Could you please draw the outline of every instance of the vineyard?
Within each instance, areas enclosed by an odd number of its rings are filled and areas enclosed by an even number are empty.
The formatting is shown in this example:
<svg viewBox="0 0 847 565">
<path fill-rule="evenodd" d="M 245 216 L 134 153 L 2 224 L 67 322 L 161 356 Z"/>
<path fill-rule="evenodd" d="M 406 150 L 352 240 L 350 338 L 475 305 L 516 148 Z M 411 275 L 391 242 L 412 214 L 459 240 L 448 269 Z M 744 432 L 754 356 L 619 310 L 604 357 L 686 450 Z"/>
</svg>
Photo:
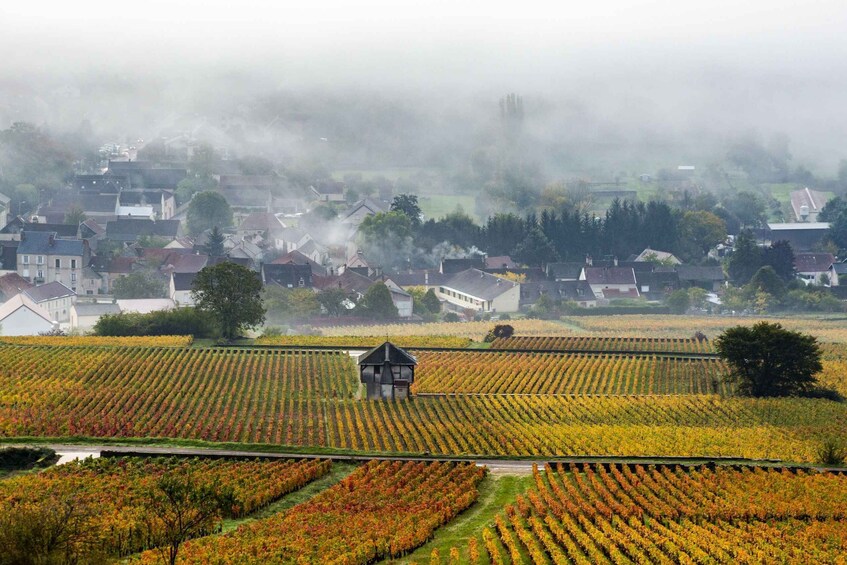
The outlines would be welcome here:
<svg viewBox="0 0 847 565">
<path fill-rule="evenodd" d="M 572 394 L 608 395 L 703 394 L 726 393 L 727 388 L 722 379 L 723 365 L 716 359 L 690 359 L 648 356 L 569 354 L 477 351 L 457 352 L 434 352 L 422 351 L 417 353 L 420 368 L 413 388 L 418 393 L 509 394 Z"/>
<path fill-rule="evenodd" d="M 71 463 L 52 468 L 36 475 L 26 475 L 0 481 L 0 516 L 28 515 L 36 519 L 65 505 L 74 505 L 74 519 L 83 520 L 85 531 L 96 532 L 94 539 L 85 539 L 85 547 L 78 550 L 116 557 L 125 556 L 162 543 L 162 531 L 151 531 L 147 507 L 157 481 L 161 476 L 194 477 L 200 483 L 233 489 L 234 505 L 223 513 L 229 517 L 240 517 L 251 513 L 327 473 L 331 465 L 330 461 L 272 462 L 153 458 L 149 459 L 100 459 Z"/>
<path fill-rule="evenodd" d="M 468 464 L 393 462 L 378 462 L 372 461 L 336 485 L 288 511 L 242 526 L 230 533 L 203 538 L 186 544 L 179 563 L 307 563 L 311 562 L 365 564 L 378 559 L 399 557 L 425 542 L 435 529 L 448 522 L 478 498 L 477 486 L 484 476 L 484 470 Z M 142 563 L 158 563 L 156 554 L 149 552 L 142 556 Z"/>
<path fill-rule="evenodd" d="M 831 435 L 842 435 L 847 423 L 847 406 L 843 403 L 810 399 L 748 399 L 706 394 L 678 394 L 686 390 L 709 392 L 708 361 L 673 360 L 648 357 L 564 355 L 509 352 L 420 352 L 419 389 L 424 390 L 472 389 L 497 391 L 526 390 L 534 394 L 475 394 L 424 396 L 402 402 L 369 402 L 356 399 L 357 381 L 354 362 L 347 355 L 335 352 L 243 349 L 139 348 L 4 346 L 0 348 L 0 437 L 48 436 L 156 437 L 313 447 L 346 448 L 360 451 L 490 455 L 619 455 L 777 458 L 792 461 L 814 461 L 821 440 Z M 562 369 L 569 363 L 581 363 L 580 369 Z M 561 371 L 560 378 L 546 378 L 551 371 Z M 841 364 L 830 370 L 836 381 Z"/>
<path fill-rule="evenodd" d="M 464 337 L 454 336 L 390 336 L 337 336 L 293 335 L 285 336 L 260 337 L 256 341 L 256 345 L 285 346 L 304 346 L 373 348 L 389 340 L 394 344 L 400 347 L 410 348 L 421 347 L 450 348 L 466 348 L 472 340 Z"/>
<path fill-rule="evenodd" d="M 76 435 L 130 437 L 148 436 L 193 438 L 214 441 L 237 441 L 300 445 L 326 445 L 323 399 L 350 398 L 356 391 L 355 368 L 349 356 L 343 353 L 268 350 L 164 348 L 70 348 L 19 346 L 4 346 L 0 348 L 0 436 L 65 436 Z"/>
<path fill-rule="evenodd" d="M 754 317 L 696 316 L 631 315 L 625 316 L 589 316 L 564 318 L 563 322 L 574 329 L 571 334 L 579 332 L 594 336 L 612 337 L 629 336 L 649 336 L 653 338 L 691 338 L 696 331 L 702 332 L 709 338 L 713 338 L 729 328 L 740 325 L 751 326 L 760 321 L 778 322 L 787 329 L 815 335 L 821 342 L 847 343 L 847 324 L 843 318 L 807 318 L 797 317 L 773 319 L 765 319 Z M 536 335 L 520 331 L 516 328 L 516 335 Z M 563 335 L 551 333 L 547 335 Z"/>
<path fill-rule="evenodd" d="M 457 336 L 478 341 L 482 341 L 493 327 L 493 322 L 447 322 L 412 324 L 395 324 L 329 327 L 321 328 L 323 336 L 390 336 L 391 340 L 400 340 L 405 337 L 412 336 Z M 517 335 L 573 335 L 575 330 L 558 322 L 532 319 L 520 319 L 503 322 L 512 325 Z"/>
<path fill-rule="evenodd" d="M 715 353 L 709 340 L 699 340 L 691 338 L 640 338 L 636 337 L 554 336 L 520 336 L 508 338 L 498 338 L 491 344 L 491 349 L 501 350 L 572 351 L 635 352 L 660 352 L 702 354 Z"/>
<path fill-rule="evenodd" d="M 0 338 L 0 344 L 46 346 L 124 346 L 147 347 L 185 347 L 191 345 L 194 337 L 190 336 L 140 336 L 118 337 L 84 336 L 5 336 Z"/>
<path fill-rule="evenodd" d="M 467 561 L 474 563 L 574 563 L 581 564 L 628 563 L 843 563 L 847 546 L 847 475 L 755 469 L 655 467 L 616 465 L 572 465 L 534 470 L 535 486 L 496 517 L 493 527 L 484 529 L 479 537 L 472 538 L 467 549 Z"/>
</svg>

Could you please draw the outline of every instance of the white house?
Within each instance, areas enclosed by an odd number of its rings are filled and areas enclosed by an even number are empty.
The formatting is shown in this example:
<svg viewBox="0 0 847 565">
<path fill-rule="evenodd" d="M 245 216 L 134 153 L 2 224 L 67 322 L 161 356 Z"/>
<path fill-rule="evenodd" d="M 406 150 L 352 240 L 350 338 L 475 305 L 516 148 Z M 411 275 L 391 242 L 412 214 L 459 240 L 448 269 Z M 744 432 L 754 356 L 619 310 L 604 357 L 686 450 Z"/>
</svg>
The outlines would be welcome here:
<svg viewBox="0 0 847 565">
<path fill-rule="evenodd" d="M 116 314 L 120 313 L 120 309 L 118 305 L 114 303 L 79 302 L 72 305 L 70 312 L 70 328 L 84 332 L 92 330 L 101 316 L 108 314 Z"/>
<path fill-rule="evenodd" d="M 47 311 L 23 294 L 18 294 L 0 306 L 0 336 L 37 335 L 58 328 L 58 323 L 52 321 Z"/>
<path fill-rule="evenodd" d="M 76 302 L 77 294 L 71 289 L 60 282 L 56 281 L 27 289 L 23 293 L 34 302 L 46 310 L 52 320 L 62 323 L 68 323 L 70 319 L 71 306 Z"/>
<path fill-rule="evenodd" d="M 468 269 L 456 274 L 440 286 L 437 295 L 455 308 L 462 309 L 470 309 L 482 312 L 488 312 L 509 313 L 518 311 L 520 304 L 520 284 L 476 269 Z"/>
<path fill-rule="evenodd" d="M 384 282 L 390 293 L 392 301 L 397 309 L 399 318 L 408 318 L 412 316 L 413 312 L 413 299 L 411 295 L 390 279 L 386 279 Z"/>
<path fill-rule="evenodd" d="M 194 302 L 191 294 L 193 282 L 197 273 L 172 273 L 170 278 L 169 289 L 169 298 L 178 306 L 193 306 Z"/>
<path fill-rule="evenodd" d="M 836 258 L 831 253 L 795 253 L 795 257 L 794 264 L 797 278 L 798 278 L 808 285 L 821 285 L 824 275 L 830 278 Z"/>
<path fill-rule="evenodd" d="M 615 267 L 584 267 L 579 280 L 585 280 L 590 286 L 592 291 L 597 298 L 611 299 L 622 298 L 636 298 L 640 297 L 633 267 Z"/>
</svg>

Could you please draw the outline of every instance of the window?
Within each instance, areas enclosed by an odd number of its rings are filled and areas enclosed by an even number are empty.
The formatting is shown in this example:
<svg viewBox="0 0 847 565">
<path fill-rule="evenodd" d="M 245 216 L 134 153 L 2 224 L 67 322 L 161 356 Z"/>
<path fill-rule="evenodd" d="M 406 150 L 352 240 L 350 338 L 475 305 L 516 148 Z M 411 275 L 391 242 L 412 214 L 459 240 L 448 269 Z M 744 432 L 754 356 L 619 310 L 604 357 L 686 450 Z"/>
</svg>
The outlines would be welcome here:
<svg viewBox="0 0 847 565">
<path fill-rule="evenodd" d="M 36 278 L 41 279 L 45 278 L 44 277 L 43 270 L 39 269 L 36 273 Z"/>
<path fill-rule="evenodd" d="M 61 268 L 61 259 L 57 259 L 59 258 L 55 259 L 55 268 L 57 268 L 57 269 Z"/>
<path fill-rule="evenodd" d="M 303 287 L 305 286 L 305 282 L 303 278 L 301 277 L 298 282 L 298 287 L 302 288 Z"/>
<path fill-rule="evenodd" d="M 77 263 L 76 259 L 71 259 L 70 261 L 71 265 L 71 269 L 75 269 L 77 268 L 76 263 Z"/>
<path fill-rule="evenodd" d="M 27 255 L 23 255 L 22 259 L 22 263 L 26 265 L 28 265 L 30 262 L 30 257 Z"/>
<path fill-rule="evenodd" d="M 71 282 L 73 283 L 77 282 L 77 274 L 75 273 L 71 273 L 70 278 Z"/>
<path fill-rule="evenodd" d="M 44 263 L 44 256 L 38 255 L 36 259 L 36 263 L 39 265 L 43 265 Z"/>
</svg>

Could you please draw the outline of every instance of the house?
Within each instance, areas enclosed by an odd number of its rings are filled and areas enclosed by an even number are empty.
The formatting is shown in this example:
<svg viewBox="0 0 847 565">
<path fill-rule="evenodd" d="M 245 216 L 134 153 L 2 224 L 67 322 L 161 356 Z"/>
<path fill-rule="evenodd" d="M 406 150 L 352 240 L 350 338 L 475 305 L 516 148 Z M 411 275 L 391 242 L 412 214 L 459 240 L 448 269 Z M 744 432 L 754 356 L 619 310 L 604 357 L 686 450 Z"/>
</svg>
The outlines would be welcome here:
<svg viewBox="0 0 847 565">
<path fill-rule="evenodd" d="M 794 260 L 794 265 L 796 273 L 796 277 L 801 280 L 807 285 L 819 285 L 823 284 L 823 276 L 829 277 L 836 259 L 831 253 L 795 253 Z"/>
<path fill-rule="evenodd" d="M 33 287 L 34 285 L 19 275 L 15 272 L 8 273 L 0 277 L 0 302 L 5 302 L 23 291 Z"/>
<path fill-rule="evenodd" d="M 86 332 L 92 330 L 101 316 L 109 314 L 117 314 L 121 312 L 120 308 L 116 303 L 78 302 L 71 306 L 69 323 L 71 329 Z"/>
<path fill-rule="evenodd" d="M 639 294 L 634 269 L 630 267 L 613 266 L 609 267 L 592 267 L 584 267 L 580 280 L 585 280 L 590 286 L 595 296 L 602 299 L 639 298 Z"/>
<path fill-rule="evenodd" d="M 219 191 L 235 211 L 268 213 L 272 208 L 272 190 L 278 183 L 278 179 L 269 175 L 220 175 L 219 182 Z"/>
<path fill-rule="evenodd" d="M 356 272 L 350 270 L 346 270 L 338 275 L 325 277 L 313 277 L 313 284 L 316 289 L 321 290 L 325 290 L 331 288 L 337 288 L 342 290 L 346 293 L 353 303 L 357 302 L 363 297 L 374 281 Z"/>
<path fill-rule="evenodd" d="M 267 241 L 272 246 L 276 248 L 282 248 L 284 244 L 283 234 L 286 226 L 275 214 L 267 212 L 253 212 L 246 216 L 239 224 L 235 234 L 241 237 L 246 237 L 259 236 Z"/>
<path fill-rule="evenodd" d="M 78 295 L 88 295 L 103 294 L 107 292 L 106 279 L 103 275 L 95 271 L 90 267 L 83 268 L 81 277 L 79 283 Z"/>
<path fill-rule="evenodd" d="M 669 265 L 680 265 L 682 262 L 672 254 L 668 252 L 656 250 L 647 247 L 633 260 L 636 262 L 648 262 L 656 264 Z"/>
<path fill-rule="evenodd" d="M 78 232 L 78 226 L 72 224 L 31 222 L 17 215 L 5 226 L 0 230 L 0 234 L 20 235 L 23 231 L 40 232 L 54 232 L 58 238 L 69 239 L 77 238 Z"/>
<path fill-rule="evenodd" d="M 407 292 L 391 279 L 386 278 L 383 282 L 388 289 L 393 303 L 398 311 L 398 316 L 401 318 L 410 318 L 413 314 L 413 296 Z"/>
<path fill-rule="evenodd" d="M 555 281 L 575 281 L 580 280 L 583 268 L 587 265 L 583 262 L 554 262 L 546 264 L 546 271 L 547 277 Z"/>
<path fill-rule="evenodd" d="M 11 207 L 10 208 L 11 199 L 10 197 L 0 192 L 0 228 L 2 228 L 6 225 Z"/>
<path fill-rule="evenodd" d="M 114 256 L 96 256 L 91 259 L 88 266 L 93 272 L 99 275 L 101 282 L 99 288 L 100 292 L 109 294 L 113 291 L 115 281 L 128 275 L 133 271 L 138 259 L 134 257 Z M 93 288 L 95 279 L 91 278 L 90 282 Z"/>
<path fill-rule="evenodd" d="M 643 272 L 635 271 L 638 288 L 640 294 L 649 300 L 654 300 L 658 301 L 663 300 L 669 295 L 680 288 L 681 284 L 679 274 L 671 268 L 666 267 L 647 272 Z"/>
<path fill-rule="evenodd" d="M 482 312 L 512 313 L 518 311 L 520 306 L 520 284 L 484 272 L 478 269 L 471 268 L 456 274 L 440 286 L 437 295 L 456 309 L 470 309 Z"/>
<path fill-rule="evenodd" d="M 6 241 L 0 240 L 0 272 L 5 273 L 17 273 L 17 252 L 19 245 L 19 241 Z"/>
<path fill-rule="evenodd" d="M 344 202 L 344 192 L 345 184 L 339 181 L 325 180 L 324 181 L 320 181 L 309 187 L 310 190 L 317 200 L 321 202 Z"/>
<path fill-rule="evenodd" d="M 548 281 L 534 281 L 521 284 L 521 309 L 529 308 L 539 300 L 541 296 L 546 295 L 556 300 L 572 302 L 583 308 L 592 308 L 597 306 L 597 300 L 589 284 L 585 281 L 572 280 L 568 281 Z"/>
<path fill-rule="evenodd" d="M 105 227 L 99 224 L 96 220 L 89 218 L 82 222 L 79 227 L 79 237 L 83 239 L 94 239 L 104 237 L 106 232 Z"/>
<path fill-rule="evenodd" d="M 23 294 L 46 311 L 52 320 L 62 323 L 68 323 L 70 318 L 70 312 L 71 306 L 75 303 L 77 295 L 72 289 L 59 282 L 51 282 L 38 286 L 32 287 L 23 291 Z"/>
<path fill-rule="evenodd" d="M 407 289 L 411 287 L 420 287 L 426 290 L 433 289 L 437 290 L 440 286 L 450 279 L 452 275 L 445 275 L 437 271 L 429 270 L 422 270 L 403 273 L 392 274 L 390 279 L 403 288 Z"/>
<path fill-rule="evenodd" d="M 415 357 L 389 342 L 385 343 L 365 353 L 359 358 L 360 382 L 366 385 L 367 395 L 368 400 L 404 400 L 410 398 L 410 387 L 414 380 L 414 373 L 417 362 Z"/>
<path fill-rule="evenodd" d="M 329 249 L 313 239 L 310 239 L 296 249 L 298 251 L 312 260 L 320 264 L 328 263 L 329 259 Z"/>
<path fill-rule="evenodd" d="M 282 264 L 272 264 L 263 264 L 261 267 L 261 276 L 263 285 L 270 285 L 274 284 L 286 288 L 313 288 L 311 265 L 308 264 L 300 265 L 292 263 Z"/>
<path fill-rule="evenodd" d="M 117 205 L 116 215 L 120 217 L 147 217 L 153 219 L 169 220 L 174 216 L 176 209 L 176 201 L 173 192 L 166 190 L 155 190 L 124 190 L 119 193 Z"/>
<path fill-rule="evenodd" d="M 133 313 L 146 314 L 156 311 L 173 310 L 176 306 L 174 301 L 169 298 L 158 298 L 154 299 L 119 299 L 115 301 L 119 307 L 122 313 Z"/>
<path fill-rule="evenodd" d="M 510 256 L 507 255 L 503 256 L 485 257 L 484 264 L 485 269 L 503 269 L 512 270 L 518 268 L 518 265 L 512 260 Z"/>
<path fill-rule="evenodd" d="M 129 187 L 129 180 L 125 175 L 105 173 L 107 174 L 75 174 L 72 184 L 73 189 L 78 192 L 105 193 L 110 193 L 117 194 L 123 189 Z"/>
<path fill-rule="evenodd" d="M 478 255 L 466 258 L 448 259 L 442 259 L 440 263 L 439 270 L 440 273 L 450 275 L 459 273 L 471 269 L 477 269 L 481 270 L 485 268 L 485 262 L 483 256 Z"/>
<path fill-rule="evenodd" d="M 322 265 L 314 261 L 297 250 L 294 250 L 271 261 L 271 264 L 286 264 L 309 265 L 311 268 L 312 273 L 318 276 L 327 276 L 327 269 Z"/>
<path fill-rule="evenodd" d="M 172 241 L 181 235 L 180 220 L 159 220 L 124 218 L 120 218 L 106 223 L 106 238 L 113 241 L 124 243 L 134 243 L 141 237 L 154 237 Z"/>
<path fill-rule="evenodd" d="M 205 254 L 175 252 L 168 255 L 161 265 L 160 271 L 168 276 L 171 273 L 196 273 L 206 267 L 209 261 L 209 256 Z"/>
<path fill-rule="evenodd" d="M 836 263 L 833 263 L 829 277 L 830 277 L 830 286 L 847 286 L 847 263 L 840 262 Z"/>
<path fill-rule="evenodd" d="M 695 287 L 699 287 L 711 292 L 716 292 L 724 285 L 725 277 L 723 270 L 721 266 L 705 266 L 679 265 L 674 268 L 679 278 L 680 286 L 686 288 Z"/>
<path fill-rule="evenodd" d="M 191 293 L 196 273 L 171 273 L 169 284 L 169 297 L 178 307 L 193 306 L 194 302 Z"/>
<path fill-rule="evenodd" d="M 87 240 L 75 239 L 62 239 L 57 237 L 55 232 L 43 232 L 24 231 L 20 234 L 21 240 L 17 250 L 17 271 L 20 276 L 37 284 L 48 282 L 67 282 L 70 289 L 76 289 L 83 267 L 87 265 L 90 258 L 90 252 Z"/>
<path fill-rule="evenodd" d="M 58 328 L 58 323 L 53 321 L 47 311 L 22 293 L 11 298 L 0 306 L 0 335 L 5 336 L 32 335 L 51 331 Z"/>
<path fill-rule="evenodd" d="M 341 266 L 340 272 L 352 271 L 366 277 L 370 277 L 375 275 L 375 271 L 371 269 L 364 256 L 361 250 L 358 250 L 357 252 L 348 258 L 344 265 Z"/>
<path fill-rule="evenodd" d="M 342 224 L 346 224 L 353 229 L 357 229 L 364 219 L 369 216 L 374 216 L 380 213 L 385 213 L 389 211 L 389 207 L 381 203 L 369 198 L 365 198 L 356 202 L 340 215 L 340 220 Z"/>
<path fill-rule="evenodd" d="M 795 222 L 807 222 L 814 223 L 818 221 L 818 216 L 821 210 L 825 205 L 828 199 L 826 194 L 818 191 L 810 190 L 807 186 L 804 189 L 790 192 L 790 201 Z"/>
<path fill-rule="evenodd" d="M 121 188 L 128 189 L 164 189 L 175 190 L 178 184 L 187 177 L 187 169 L 178 167 L 160 167 L 151 162 L 137 161 L 117 161 L 109 160 L 108 165 L 108 174 L 113 176 L 127 178 L 127 184 Z"/>
<path fill-rule="evenodd" d="M 772 242 L 783 240 L 788 241 L 795 252 L 800 252 L 809 251 L 816 247 L 825 237 L 828 233 L 830 224 L 825 222 L 808 222 L 804 223 L 769 223 L 766 230 L 762 234 L 767 241 Z"/>
</svg>

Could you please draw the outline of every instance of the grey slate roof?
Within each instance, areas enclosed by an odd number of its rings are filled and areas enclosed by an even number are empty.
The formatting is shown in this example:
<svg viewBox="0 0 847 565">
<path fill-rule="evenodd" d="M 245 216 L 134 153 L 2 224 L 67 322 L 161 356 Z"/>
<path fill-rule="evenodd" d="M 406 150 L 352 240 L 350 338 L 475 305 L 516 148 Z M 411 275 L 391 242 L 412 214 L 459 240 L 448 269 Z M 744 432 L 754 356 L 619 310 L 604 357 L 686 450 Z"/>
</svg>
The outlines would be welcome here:
<svg viewBox="0 0 847 565">
<path fill-rule="evenodd" d="M 547 264 L 546 272 L 548 277 L 553 279 L 570 280 L 577 280 L 582 272 L 582 268 L 586 266 L 584 262 L 555 262 Z"/>
<path fill-rule="evenodd" d="M 160 220 L 156 221 L 145 219 L 133 219 L 123 218 L 107 222 L 106 227 L 106 238 L 119 241 L 135 241 L 138 237 L 145 236 L 156 236 L 174 239 L 178 236 L 180 224 L 179 220 Z"/>
<path fill-rule="evenodd" d="M 174 283 L 174 289 L 177 291 L 188 291 L 192 290 L 193 286 L 193 282 L 195 278 L 197 273 L 173 273 L 172 275 Z"/>
<path fill-rule="evenodd" d="M 708 281 L 712 282 L 721 281 L 725 279 L 722 267 L 718 266 L 704 266 L 682 265 L 678 265 L 675 269 L 681 281 L 699 281 L 703 282 Z"/>
<path fill-rule="evenodd" d="M 287 264 L 266 264 L 262 265 L 262 278 L 264 284 L 270 284 L 275 283 L 284 287 L 296 288 L 301 287 L 300 281 L 303 280 L 303 288 L 312 288 L 312 270 L 309 264 L 302 265 L 291 263 Z"/>
<path fill-rule="evenodd" d="M 73 307 L 76 311 L 78 316 L 100 316 L 110 314 L 117 314 L 121 312 L 120 307 L 114 303 L 89 303 L 77 302 Z"/>
<path fill-rule="evenodd" d="M 834 262 L 834 256 L 830 253 L 795 253 L 794 265 L 797 272 L 822 272 L 827 271 Z"/>
<path fill-rule="evenodd" d="M 386 342 L 362 355 L 359 359 L 359 365 L 382 365 L 386 362 L 399 365 L 417 365 L 417 359 L 411 354 L 389 342 Z"/>
<path fill-rule="evenodd" d="M 585 280 L 592 284 L 606 284 L 629 285 L 636 285 L 634 270 L 630 267 L 585 267 Z"/>
<path fill-rule="evenodd" d="M 478 269 L 469 269 L 455 275 L 442 285 L 443 287 L 455 290 L 478 299 L 489 301 L 494 299 L 515 287 L 520 285 L 516 283 L 484 272 Z"/>
<path fill-rule="evenodd" d="M 45 301 L 68 297 L 76 295 L 75 292 L 60 282 L 51 282 L 46 284 L 30 288 L 23 292 L 36 303 L 40 303 Z"/>
<path fill-rule="evenodd" d="M 21 241 L 18 247 L 18 255 L 24 254 L 29 255 L 47 255 L 80 256 L 84 255 L 84 242 L 80 239 L 64 239 L 56 237 L 56 232 L 37 232 L 23 231 L 21 234 Z"/>
</svg>

